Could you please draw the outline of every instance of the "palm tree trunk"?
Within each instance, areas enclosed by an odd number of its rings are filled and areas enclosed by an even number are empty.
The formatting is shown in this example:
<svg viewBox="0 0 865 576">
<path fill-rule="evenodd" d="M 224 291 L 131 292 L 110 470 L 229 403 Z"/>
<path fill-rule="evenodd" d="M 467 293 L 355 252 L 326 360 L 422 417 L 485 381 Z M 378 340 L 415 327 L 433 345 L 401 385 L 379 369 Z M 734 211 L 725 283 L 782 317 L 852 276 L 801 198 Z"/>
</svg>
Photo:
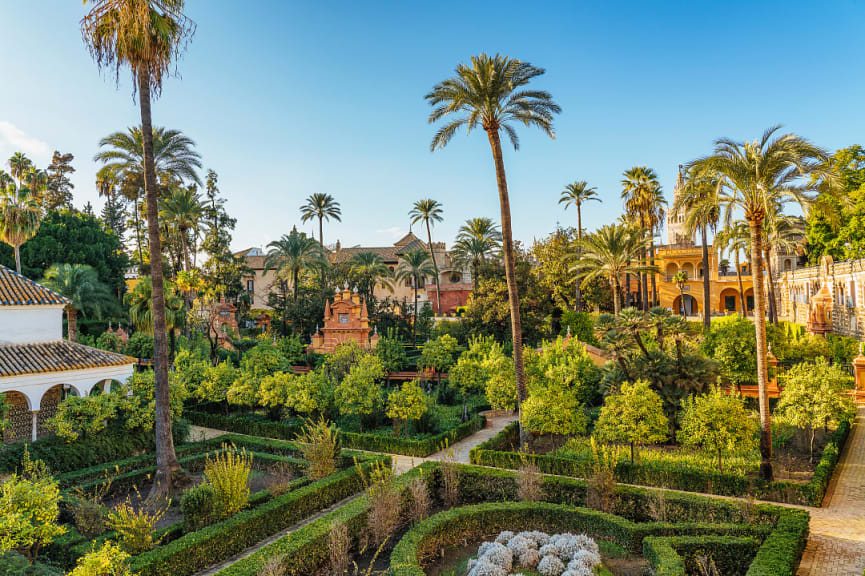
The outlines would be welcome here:
<svg viewBox="0 0 865 576">
<path fill-rule="evenodd" d="M 657 295 L 656 276 L 654 271 L 651 274 L 651 306 L 656 306 L 658 301 Z M 655 260 L 654 239 L 653 236 L 649 249 L 650 265 L 654 270 Z"/>
<path fill-rule="evenodd" d="M 186 231 L 180 228 L 181 249 L 183 256 L 184 265 L 187 272 L 191 270 L 191 263 L 189 255 L 189 251 L 186 236 Z"/>
<path fill-rule="evenodd" d="M 625 284 L 624 305 L 626 308 L 630 306 L 630 297 L 631 289 L 630 291 L 631 281 L 631 277 L 630 273 L 625 273 Z M 630 268 L 630 259 L 627 263 Z"/>
<path fill-rule="evenodd" d="M 137 196 L 133 202 L 134 214 L 133 216 L 135 224 L 136 232 L 136 238 L 139 260 L 139 265 L 143 265 L 143 253 L 141 239 L 140 221 L 140 217 L 138 209 L 138 199 Z"/>
<path fill-rule="evenodd" d="M 767 289 L 769 300 L 769 304 L 768 308 L 770 321 L 776 326 L 778 325 L 777 303 L 775 295 L 774 275 L 771 268 L 771 262 L 769 246 L 765 244 L 764 249 L 764 259 L 766 263 L 767 278 L 768 284 Z"/>
<path fill-rule="evenodd" d="M 577 225 L 578 223 L 577 231 L 578 245 L 577 249 L 578 255 L 581 253 L 582 249 L 581 243 L 582 239 L 581 210 L 581 206 L 578 201 L 576 205 L 577 215 Z M 581 308 L 581 281 L 578 274 L 575 280 L 575 300 L 574 311 L 579 312 Z"/>
<path fill-rule="evenodd" d="M 641 275 L 641 306 L 644 311 L 648 311 L 649 307 L 648 302 L 648 276 L 647 272 L 642 272 Z M 648 262 L 648 257 L 647 252 L 644 248 L 641 252 L 641 264 L 644 265 Z"/>
<path fill-rule="evenodd" d="M 769 409 L 767 362 L 766 325 L 766 304 L 763 289 L 762 252 L 762 220 L 753 219 L 749 220 L 751 241 L 751 262 L 755 304 L 754 319 L 757 349 L 757 377 L 759 400 L 759 409 L 761 422 L 760 445 L 761 458 L 760 477 L 766 480 L 773 480 L 772 461 L 771 424 Z"/>
<path fill-rule="evenodd" d="M 323 238 L 323 218 L 320 214 L 319 219 L 319 240 L 321 248 L 324 249 Z"/>
<path fill-rule="evenodd" d="M 707 333 L 711 325 L 711 295 L 710 284 L 709 259 L 707 239 L 707 227 L 704 223 L 701 227 L 702 255 L 703 275 L 704 317 L 704 328 Z"/>
<path fill-rule="evenodd" d="M 416 333 L 418 314 L 418 281 L 417 277 L 411 277 L 414 285 L 414 307 L 413 311 L 412 334 L 412 346 L 416 346 Z"/>
<path fill-rule="evenodd" d="M 20 250 L 20 246 L 16 244 L 14 247 L 14 252 L 16 268 L 16 272 L 20 275 L 22 274 L 21 269 Z"/>
<path fill-rule="evenodd" d="M 67 313 L 68 335 L 68 340 L 71 342 L 78 342 L 77 310 L 71 307 L 67 307 L 66 311 Z"/>
<path fill-rule="evenodd" d="M 521 324 L 518 289 L 515 276 L 515 259 L 513 243 L 510 205 L 506 177 L 498 128 L 487 130 L 494 158 L 500 203 L 502 226 L 502 243 L 507 285 L 508 287 L 515 374 L 517 393 L 517 410 L 521 415 L 521 407 L 527 397 L 523 358 Z M 521 423 L 520 428 L 520 445 L 525 446 L 528 440 L 527 433 Z"/>
<path fill-rule="evenodd" d="M 436 309 L 437 314 L 442 315 L 442 310 L 440 287 L 439 270 L 435 258 L 431 236 L 431 231 L 429 219 L 425 218 L 428 235 L 428 244 L 430 255 L 435 273 L 436 297 Z"/>
<path fill-rule="evenodd" d="M 614 278 L 611 282 L 612 291 L 613 293 L 614 315 L 617 316 L 619 315 L 621 310 L 620 295 L 620 291 L 619 287 L 618 278 Z"/>
<path fill-rule="evenodd" d="M 735 261 L 737 273 L 737 279 L 739 291 L 740 303 L 740 311 L 743 318 L 747 316 L 747 310 L 742 278 L 741 271 L 741 266 L 739 252 L 737 248 L 735 255 Z"/>
<path fill-rule="evenodd" d="M 162 500 L 169 495 L 175 473 L 181 469 L 174 449 L 169 396 L 167 332 L 161 243 L 158 216 L 157 183 L 155 171 L 151 111 L 150 73 L 145 67 L 138 71 L 138 85 L 144 157 L 145 182 L 152 291 L 152 309 L 154 341 L 155 401 L 155 432 L 157 467 L 152 488 L 148 497 L 150 503 Z"/>
</svg>

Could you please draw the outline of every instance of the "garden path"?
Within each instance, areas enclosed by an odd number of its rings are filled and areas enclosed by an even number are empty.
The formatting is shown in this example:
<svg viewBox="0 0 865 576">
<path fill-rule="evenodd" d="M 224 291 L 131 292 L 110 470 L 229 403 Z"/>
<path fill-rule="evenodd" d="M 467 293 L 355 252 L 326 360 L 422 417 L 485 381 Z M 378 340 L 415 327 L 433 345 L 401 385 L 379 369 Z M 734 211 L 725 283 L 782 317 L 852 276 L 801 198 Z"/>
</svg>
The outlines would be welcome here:
<svg viewBox="0 0 865 576">
<path fill-rule="evenodd" d="M 822 507 L 808 509 L 811 515 L 809 540 L 798 571 L 798 576 L 862 576 L 865 565 L 865 407 L 860 407 L 849 437 L 835 471 Z"/>
</svg>

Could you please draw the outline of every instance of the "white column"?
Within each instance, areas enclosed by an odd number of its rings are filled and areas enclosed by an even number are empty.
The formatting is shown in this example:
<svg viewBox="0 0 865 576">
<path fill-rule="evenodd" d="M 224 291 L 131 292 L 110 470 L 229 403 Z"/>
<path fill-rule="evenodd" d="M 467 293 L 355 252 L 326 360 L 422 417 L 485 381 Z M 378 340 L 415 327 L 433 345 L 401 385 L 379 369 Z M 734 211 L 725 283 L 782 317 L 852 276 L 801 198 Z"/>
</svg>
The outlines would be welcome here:
<svg viewBox="0 0 865 576">
<path fill-rule="evenodd" d="M 39 411 L 37 410 L 31 412 L 32 418 L 32 441 L 36 442 L 38 435 L 38 417 Z"/>
</svg>

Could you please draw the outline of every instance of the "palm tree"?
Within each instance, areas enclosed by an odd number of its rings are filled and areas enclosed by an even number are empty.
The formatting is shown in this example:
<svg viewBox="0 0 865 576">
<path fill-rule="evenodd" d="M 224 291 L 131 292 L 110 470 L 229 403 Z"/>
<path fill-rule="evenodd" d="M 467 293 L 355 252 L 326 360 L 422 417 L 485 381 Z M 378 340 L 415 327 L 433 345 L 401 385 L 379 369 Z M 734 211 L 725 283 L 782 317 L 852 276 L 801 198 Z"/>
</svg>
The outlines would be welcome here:
<svg viewBox="0 0 865 576">
<path fill-rule="evenodd" d="M 774 250 L 776 254 L 794 252 L 802 248 L 806 234 L 806 226 L 804 220 L 800 217 L 783 214 L 783 207 L 779 202 L 767 208 L 763 231 L 763 257 L 766 264 L 767 281 L 767 288 L 769 303 L 768 309 L 770 321 L 777 327 L 779 320 L 778 315 L 774 273 L 771 264 L 771 251 Z"/>
<path fill-rule="evenodd" d="M 454 264 L 461 267 L 470 266 L 472 270 L 473 288 L 477 290 L 479 269 L 489 258 L 496 258 L 501 248 L 501 233 L 498 227 L 490 218 L 481 217 L 468 220 L 459 228 L 457 236 L 451 252 Z"/>
<path fill-rule="evenodd" d="M 41 221 L 42 213 L 41 208 L 36 198 L 32 195 L 29 187 L 25 185 L 17 185 L 13 182 L 9 182 L 6 187 L 0 190 L 0 240 L 8 244 L 13 248 L 17 273 L 21 275 L 21 268 L 20 247 L 37 233 Z"/>
<path fill-rule="evenodd" d="M 108 206 L 107 213 L 113 215 L 118 214 L 115 210 L 116 204 L 118 200 L 118 188 L 121 182 L 121 177 L 115 167 L 111 166 L 103 166 L 98 170 L 96 178 L 96 184 L 98 195 L 106 199 L 106 203 Z M 105 223 L 122 241 L 124 236 L 125 228 L 122 221 L 111 220 L 105 217 Z"/>
<path fill-rule="evenodd" d="M 436 272 L 430 260 L 429 254 L 421 248 L 415 248 L 401 254 L 400 262 L 395 272 L 395 276 L 398 281 L 410 281 L 414 292 L 414 307 L 412 329 L 412 344 L 416 344 L 416 328 L 418 313 L 418 292 L 420 287 L 424 285 L 424 278 Z"/>
<path fill-rule="evenodd" d="M 380 286 L 392 292 L 393 288 L 391 281 L 393 274 L 389 267 L 385 264 L 381 256 L 375 252 L 367 251 L 356 253 L 349 262 L 351 272 L 355 279 L 359 291 L 367 301 L 371 297 L 376 286 Z"/>
<path fill-rule="evenodd" d="M 431 199 L 423 199 L 415 202 L 409 214 L 412 224 L 423 221 L 426 227 L 428 238 L 428 248 L 430 257 L 435 273 L 436 297 L 436 306 L 440 314 L 441 311 L 441 298 L 439 272 L 433 249 L 431 234 L 431 227 L 432 223 L 442 221 L 442 204 L 435 200 Z"/>
<path fill-rule="evenodd" d="M 92 10 L 81 20 L 81 30 L 86 44 L 98 67 L 112 70 L 118 80 L 121 67 L 130 66 L 138 96 L 141 121 L 141 140 L 142 170 L 147 209 L 150 267 L 152 284 L 155 386 L 155 425 L 157 468 L 149 498 L 152 503 L 161 500 L 170 493 L 174 479 L 182 476 L 172 440 L 168 374 L 169 362 L 166 338 L 166 298 L 162 268 L 162 253 L 157 201 L 158 191 L 151 109 L 151 95 L 160 96 L 163 80 L 172 70 L 194 31 L 194 24 L 183 14 L 184 0 L 90 0 Z"/>
<path fill-rule="evenodd" d="M 499 55 L 491 57 L 485 53 L 471 58 L 471 64 L 460 64 L 456 69 L 456 75 L 437 84 L 425 98 L 434 108 L 428 119 L 430 124 L 446 118 L 448 122 L 437 131 L 431 143 L 431 150 L 444 148 L 459 128 L 466 128 L 467 132 L 481 126 L 486 133 L 491 147 L 496 173 L 501 212 L 504 260 L 509 297 L 513 351 L 518 409 L 527 397 L 523 358 L 523 352 L 518 290 L 515 275 L 515 260 L 509 195 L 503 159 L 500 132 L 504 131 L 517 151 L 519 142 L 514 123 L 537 127 L 554 139 L 553 115 L 562 111 L 548 92 L 525 88 L 532 80 L 544 74 L 545 70 L 519 60 Z M 527 439 L 526 432 L 521 426 L 520 443 L 525 446 Z"/>
<path fill-rule="evenodd" d="M 319 241 L 301 232 L 297 231 L 295 226 L 289 235 L 284 235 L 278 240 L 273 241 L 268 244 L 269 250 L 264 260 L 265 272 L 271 269 L 276 269 L 279 276 L 287 276 L 291 279 L 293 294 L 293 300 L 297 302 L 301 272 L 324 266 L 326 262 L 323 249 Z M 284 306 L 282 317 L 283 335 L 286 330 L 286 310 Z M 283 301 L 285 306 L 285 297 Z"/>
<path fill-rule="evenodd" d="M 614 301 L 614 312 L 617 317 L 621 311 L 620 296 L 620 277 L 632 274 L 655 271 L 654 267 L 632 263 L 639 262 L 639 256 L 649 243 L 649 239 L 643 234 L 624 224 L 609 224 L 603 226 L 583 239 L 580 245 L 581 250 L 575 255 L 576 261 L 571 270 L 577 274 L 579 279 L 584 282 L 598 277 L 605 278 L 612 288 Z"/>
<path fill-rule="evenodd" d="M 153 335 L 154 331 L 153 297 L 152 278 L 144 275 L 135 287 L 124 295 L 124 302 L 129 308 L 129 315 L 135 329 L 141 332 Z M 165 282 L 164 287 L 166 316 L 166 324 L 169 341 L 170 358 L 174 358 L 175 346 L 175 333 L 183 324 L 185 318 L 184 309 L 184 301 L 182 297 L 176 294 L 175 287 L 171 282 Z"/>
<path fill-rule="evenodd" d="M 681 316 L 685 317 L 684 290 L 689 280 L 687 271 L 683 270 L 676 273 L 673 278 L 673 281 L 677 287 L 680 293 L 679 306 L 679 311 Z"/>
<path fill-rule="evenodd" d="M 698 228 L 701 235 L 703 277 L 704 321 L 704 330 L 709 331 L 711 324 L 711 301 L 709 260 L 707 232 L 710 227 L 714 233 L 721 215 L 721 207 L 719 199 L 719 179 L 713 173 L 703 173 L 690 169 L 687 173 L 680 191 L 673 208 L 674 213 L 684 213 L 684 227 L 692 237 Z"/>
<path fill-rule="evenodd" d="M 664 202 L 660 184 L 657 175 L 654 170 L 646 166 L 636 166 L 622 173 L 624 177 L 621 183 L 623 188 L 622 197 L 625 203 L 625 210 L 631 221 L 648 235 L 651 241 L 647 247 L 647 251 L 641 254 L 642 263 L 647 263 L 648 251 L 653 253 L 654 231 L 658 220 L 663 217 L 663 206 Z M 649 307 L 648 279 L 645 273 L 638 277 L 640 297 L 643 310 L 647 311 Z M 654 285 L 651 292 L 654 301 Z"/>
<path fill-rule="evenodd" d="M 757 371 L 761 425 L 761 477 L 769 481 L 773 478 L 772 461 L 771 428 L 767 383 L 766 307 L 763 274 L 763 227 L 767 209 L 775 203 L 794 200 L 807 207 L 812 197 L 811 192 L 817 191 L 821 178 L 808 178 L 813 175 L 833 179 L 832 175 L 823 173 L 829 156 L 825 150 L 794 134 L 778 134 L 778 126 L 766 130 L 760 139 L 754 141 L 738 142 L 726 138 L 717 140 L 713 154 L 694 161 L 691 165 L 717 174 L 723 187 L 720 197 L 721 203 L 726 206 L 726 219 L 731 222 L 733 210 L 741 210 L 750 227 L 751 247 L 750 254 L 755 303 L 755 326 L 757 349 Z"/>
<path fill-rule="evenodd" d="M 722 250 L 726 250 L 734 255 L 735 264 L 740 302 L 740 309 L 743 317 L 747 316 L 747 310 L 741 271 L 740 251 L 745 251 L 747 256 L 749 253 L 749 245 L 750 237 L 747 223 L 738 219 L 737 221 L 729 223 L 716 234 L 714 241 Z"/>
<path fill-rule="evenodd" d="M 103 314 L 112 304 L 114 300 L 110 290 L 99 278 L 97 271 L 88 265 L 78 264 L 56 264 L 47 269 L 41 282 L 47 287 L 65 297 L 70 301 L 66 308 L 68 324 L 68 339 L 73 342 L 78 342 L 78 329 L 77 318 L 79 313 L 97 318 L 101 318 Z"/>
<path fill-rule="evenodd" d="M 120 131 L 110 134 L 99 141 L 100 151 L 94 156 L 94 160 L 103 164 L 103 168 L 112 170 L 120 186 L 120 190 L 126 199 L 132 202 L 134 211 L 133 217 L 136 230 L 136 240 L 140 264 L 144 260 L 142 247 L 140 218 L 138 210 L 138 205 L 145 191 L 144 136 L 141 127 L 135 126 L 124 132 Z M 152 131 L 153 163 L 157 182 L 157 196 L 162 196 L 165 189 L 173 183 L 186 182 L 201 184 L 197 171 L 202 167 L 200 154 L 195 150 L 195 142 L 178 130 L 155 127 Z"/>
<path fill-rule="evenodd" d="M 201 195 L 193 185 L 188 187 L 174 187 L 163 201 L 160 217 L 165 224 L 174 228 L 180 240 L 184 263 L 184 269 L 188 272 L 192 267 L 188 242 L 188 230 L 197 230 L 200 222 L 204 216 L 207 209 Z"/>
<path fill-rule="evenodd" d="M 340 205 L 330 194 L 320 193 L 315 193 L 308 197 L 305 204 L 300 207 L 302 223 L 314 219 L 318 219 L 319 227 L 319 242 L 324 248 L 323 237 L 323 221 L 333 219 L 339 222 L 341 221 L 341 212 Z"/>
<path fill-rule="evenodd" d="M 583 203 L 590 201 L 600 201 L 595 187 L 590 187 L 586 181 L 576 181 L 566 185 L 558 202 L 560 204 L 565 204 L 565 209 L 571 205 L 575 206 L 577 214 L 577 235 L 578 243 L 582 241 L 581 208 Z M 575 292 L 575 311 L 580 311 L 581 297 L 580 282 L 577 280 Z"/>
</svg>

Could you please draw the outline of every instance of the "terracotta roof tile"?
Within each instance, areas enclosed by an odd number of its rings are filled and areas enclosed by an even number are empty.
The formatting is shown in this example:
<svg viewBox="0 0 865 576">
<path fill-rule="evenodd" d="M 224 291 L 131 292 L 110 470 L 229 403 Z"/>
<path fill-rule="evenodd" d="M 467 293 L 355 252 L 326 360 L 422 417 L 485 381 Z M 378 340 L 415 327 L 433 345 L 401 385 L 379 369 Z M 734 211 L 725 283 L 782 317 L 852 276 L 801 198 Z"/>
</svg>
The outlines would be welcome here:
<svg viewBox="0 0 865 576">
<path fill-rule="evenodd" d="M 0 264 L 0 306 L 65 304 L 69 302 L 66 298 Z"/>
<path fill-rule="evenodd" d="M 136 359 L 124 355 L 102 350 L 63 340 L 43 343 L 0 345 L 0 377 L 4 377 L 37 373 L 55 372 L 111 366 L 117 366 L 135 363 Z"/>
</svg>

